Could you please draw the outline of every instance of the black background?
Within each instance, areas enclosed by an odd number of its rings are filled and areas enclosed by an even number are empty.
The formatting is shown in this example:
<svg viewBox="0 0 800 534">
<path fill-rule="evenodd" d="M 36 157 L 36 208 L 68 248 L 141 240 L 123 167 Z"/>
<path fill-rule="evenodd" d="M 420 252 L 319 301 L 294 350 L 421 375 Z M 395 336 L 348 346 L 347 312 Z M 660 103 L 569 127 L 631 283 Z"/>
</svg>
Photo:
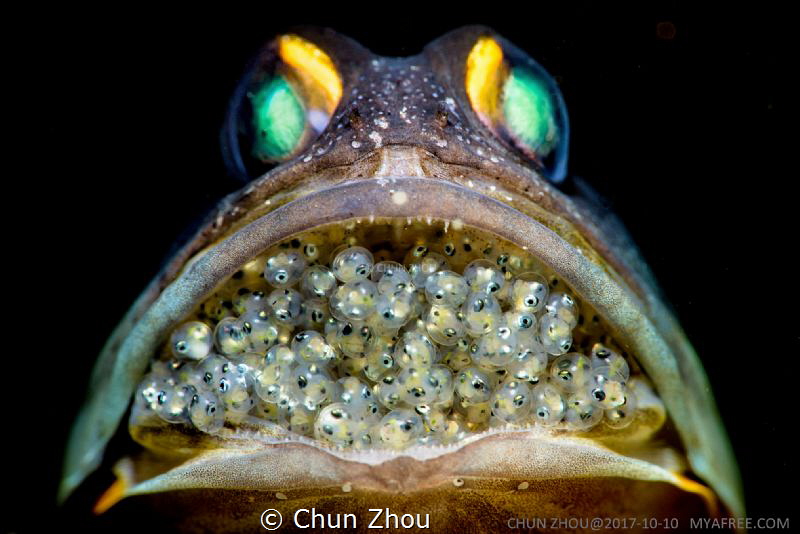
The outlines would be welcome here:
<svg viewBox="0 0 800 534">
<path fill-rule="evenodd" d="M 20 267 L 26 280 L 7 317 L 20 316 L 23 324 L 7 324 L 11 336 L 25 336 L 25 347 L 13 367 L 45 380 L 23 381 L 11 411 L 13 458 L 9 478 L 22 484 L 2 522 L 12 531 L 31 531 L 60 520 L 53 504 L 66 436 L 85 393 L 89 371 L 106 337 L 184 233 L 223 196 L 241 185 L 225 176 L 217 137 L 228 99 L 249 57 L 275 33 L 297 24 L 327 25 L 384 55 L 410 55 L 446 31 L 468 23 L 488 24 L 541 62 L 559 81 L 570 113 L 572 132 L 570 172 L 586 178 L 605 196 L 633 234 L 705 365 L 742 470 L 750 517 L 791 517 L 789 483 L 798 464 L 788 434 L 796 428 L 798 335 L 797 318 L 787 305 L 797 297 L 781 270 L 794 267 L 788 249 L 795 243 L 797 227 L 783 203 L 792 195 L 793 171 L 777 161 L 785 149 L 779 124 L 783 119 L 780 78 L 788 67 L 778 57 L 786 33 L 768 4 L 753 9 L 697 7 L 661 1 L 647 8 L 579 2 L 563 8 L 508 4 L 476 12 L 463 3 L 435 12 L 423 7 L 378 5 L 321 10 L 307 6 L 302 16 L 267 7 L 257 11 L 239 8 L 199 13 L 74 12 L 36 15 L 24 44 L 14 51 L 26 67 L 17 84 L 29 99 L 10 102 L 26 118 L 21 140 L 33 151 L 12 181 L 23 190 L 13 198 L 32 226 L 18 226 L 28 260 Z"/>
</svg>

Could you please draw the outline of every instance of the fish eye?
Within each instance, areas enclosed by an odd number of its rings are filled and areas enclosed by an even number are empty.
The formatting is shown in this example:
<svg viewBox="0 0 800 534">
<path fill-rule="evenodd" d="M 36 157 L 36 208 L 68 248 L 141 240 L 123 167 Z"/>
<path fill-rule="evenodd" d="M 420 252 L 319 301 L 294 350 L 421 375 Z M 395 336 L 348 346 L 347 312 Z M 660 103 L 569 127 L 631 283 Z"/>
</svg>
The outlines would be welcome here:
<svg viewBox="0 0 800 534">
<path fill-rule="evenodd" d="M 502 44 L 492 37 L 481 37 L 475 42 L 466 60 L 465 88 L 471 107 L 478 118 L 497 138 L 510 145 L 533 163 L 551 182 L 558 183 L 564 180 L 566 173 L 568 138 L 568 122 L 566 109 L 560 92 L 554 80 L 540 65 L 511 45 Z"/>
<path fill-rule="evenodd" d="M 326 127 L 341 98 L 342 84 L 340 75 L 331 57 L 309 40 L 294 34 L 284 34 L 267 44 L 252 64 L 236 91 L 230 105 L 223 133 L 223 150 L 229 170 L 235 176 L 249 180 L 262 174 L 274 165 L 288 161 L 303 151 Z"/>
</svg>

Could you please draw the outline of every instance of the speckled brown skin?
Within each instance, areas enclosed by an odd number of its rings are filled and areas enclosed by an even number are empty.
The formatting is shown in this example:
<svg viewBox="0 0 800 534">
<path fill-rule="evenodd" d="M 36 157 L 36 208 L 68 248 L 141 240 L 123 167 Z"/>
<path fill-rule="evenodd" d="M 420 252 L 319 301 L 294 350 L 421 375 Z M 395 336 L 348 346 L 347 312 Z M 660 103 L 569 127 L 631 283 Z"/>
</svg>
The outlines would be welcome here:
<svg viewBox="0 0 800 534">
<path fill-rule="evenodd" d="M 520 481 L 510 479 L 494 485 L 468 480 L 456 490 L 451 485 L 420 492 L 400 493 L 354 491 L 344 494 L 340 488 L 330 488 L 308 496 L 278 501 L 272 493 L 253 490 L 188 490 L 126 499 L 108 513 L 108 524 L 123 524 L 144 530 L 153 528 L 154 511 L 160 526 L 168 522 L 187 532 L 257 532 L 261 513 L 268 509 L 279 510 L 284 520 L 278 532 L 309 532 L 293 524 L 293 515 L 299 509 L 312 509 L 324 515 L 352 513 L 356 515 L 357 528 L 349 531 L 375 532 L 367 528 L 376 514 L 369 509 L 388 509 L 399 516 L 406 514 L 428 516 L 429 529 L 411 528 L 402 532 L 453 532 L 468 533 L 550 531 L 590 532 L 598 530 L 585 527 L 585 522 L 594 518 L 615 518 L 623 518 L 638 525 L 624 532 L 677 532 L 682 529 L 662 528 L 666 521 L 675 518 L 683 529 L 689 529 L 690 519 L 706 515 L 705 504 L 695 495 L 683 492 L 666 483 L 651 483 L 618 478 L 588 480 L 549 480 L 533 484 L 523 491 L 517 489 Z M 560 529 L 556 518 L 581 522 L 577 528 Z M 310 516 L 301 514 L 298 519 L 301 526 L 309 524 Z M 545 520 L 546 529 L 534 522 L 537 518 Z M 385 526 L 385 516 L 381 515 L 376 524 Z M 623 529 L 603 528 L 606 533 Z M 649 527 L 641 526 L 646 520 Z"/>
<path fill-rule="evenodd" d="M 635 353 L 665 403 L 692 470 L 715 490 L 723 504 L 736 515 L 744 514 L 737 471 L 701 365 L 677 324 L 667 311 L 633 247 L 583 205 L 560 193 L 514 152 L 484 129 L 471 112 L 462 88 L 464 58 L 477 37 L 490 31 L 483 28 L 464 28 L 433 43 L 418 57 L 403 59 L 376 58 L 360 46 L 329 31 L 298 31 L 327 51 L 341 71 L 345 94 L 327 129 L 302 155 L 256 180 L 228 198 L 137 301 L 105 347 L 93 375 L 91 395 L 76 424 L 68 452 L 61 496 L 68 494 L 99 464 L 106 444 L 117 429 L 152 354 L 172 328 L 213 288 L 255 255 L 282 238 L 317 225 L 337 221 L 419 217 L 456 222 L 489 231 L 527 248 L 599 311 L 621 342 Z M 454 503 L 452 516 L 481 511 L 471 524 L 493 526 L 509 510 L 526 510 L 529 516 L 539 516 L 538 509 L 587 512 L 587 517 L 620 513 L 617 501 L 598 496 L 639 496 L 629 505 L 646 516 L 690 510 L 697 497 L 678 489 L 678 480 L 644 481 L 658 473 L 681 469 L 654 460 L 640 477 L 622 468 L 603 474 L 584 469 L 592 463 L 581 462 L 547 477 L 546 461 L 534 469 L 525 463 L 525 450 L 541 444 L 532 438 L 522 444 L 510 437 L 500 438 L 476 457 L 475 448 L 457 448 L 437 458 L 439 474 L 463 476 L 453 468 L 470 463 L 485 466 L 476 476 L 499 491 L 457 488 L 443 479 L 420 494 L 422 482 L 408 484 L 401 491 L 355 482 L 351 500 L 407 501 L 408 506 L 438 506 L 442 498 Z M 178 470 L 161 476 L 166 485 L 137 486 L 131 493 L 156 492 L 149 502 L 162 504 L 170 493 L 187 497 L 185 511 L 195 502 L 232 502 L 239 514 L 261 513 L 242 505 L 238 497 L 255 497 L 259 509 L 265 486 L 256 463 L 242 470 L 247 479 L 263 481 L 259 486 L 216 486 L 216 490 L 175 486 Z M 513 440 L 523 452 L 513 464 L 492 455 L 504 440 Z M 304 444 L 306 456 L 327 466 L 350 462 Z M 507 493 L 506 485 L 518 480 L 541 480 L 521 495 Z M 311 475 L 298 463 L 292 488 L 302 488 Z M 218 456 L 218 466 L 240 457 L 243 451 L 233 449 Z M 386 129 L 374 125 L 378 111 L 392 112 Z M 419 109 L 412 119 L 398 112 L 412 101 Z M 317 508 L 340 503 L 322 491 Z M 424 468 L 410 459 L 403 469 L 412 474 Z M 610 450 L 599 444 L 585 454 L 606 454 Z M 367 106 L 357 95 L 374 95 L 374 104 Z M 638 445 L 632 456 L 645 457 L 647 448 Z M 560 462 L 556 448 L 549 462 Z M 257 445 L 262 452 L 278 445 Z M 416 476 L 417 482 L 437 478 Z M 410 87 L 400 82 L 413 78 Z"/>
</svg>

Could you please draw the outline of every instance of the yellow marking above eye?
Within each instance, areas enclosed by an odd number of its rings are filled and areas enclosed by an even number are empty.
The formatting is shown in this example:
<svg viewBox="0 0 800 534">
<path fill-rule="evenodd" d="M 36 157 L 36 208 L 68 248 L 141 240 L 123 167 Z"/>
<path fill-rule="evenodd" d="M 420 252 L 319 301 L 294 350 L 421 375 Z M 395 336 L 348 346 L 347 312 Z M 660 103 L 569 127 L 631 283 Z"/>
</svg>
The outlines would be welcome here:
<svg viewBox="0 0 800 534">
<path fill-rule="evenodd" d="M 495 118 L 499 112 L 500 93 L 503 87 L 503 82 L 507 76 L 508 69 L 504 61 L 503 51 L 500 45 L 491 37 L 480 37 L 472 48 L 467 59 L 466 68 L 466 91 L 473 110 L 479 115 L 483 115 L 485 120 L 490 120 Z"/>
<path fill-rule="evenodd" d="M 330 57 L 317 46 L 297 35 L 287 34 L 278 38 L 280 58 L 288 65 L 294 69 L 298 76 L 310 80 L 321 89 L 324 94 L 327 113 L 333 113 L 342 96 L 342 82 L 337 70 Z"/>
</svg>

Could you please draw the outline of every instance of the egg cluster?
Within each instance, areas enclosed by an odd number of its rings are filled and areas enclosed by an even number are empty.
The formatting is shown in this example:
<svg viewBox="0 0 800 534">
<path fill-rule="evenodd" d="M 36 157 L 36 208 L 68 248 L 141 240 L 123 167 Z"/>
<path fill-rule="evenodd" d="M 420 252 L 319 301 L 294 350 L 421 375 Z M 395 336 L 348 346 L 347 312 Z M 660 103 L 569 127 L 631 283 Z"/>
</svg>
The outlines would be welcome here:
<svg viewBox="0 0 800 534">
<path fill-rule="evenodd" d="M 413 444 L 446 444 L 497 425 L 542 425 L 583 432 L 601 422 L 615 429 L 627 426 L 633 418 L 637 401 L 628 387 L 630 369 L 626 357 L 597 341 L 582 352 L 573 352 L 573 333 L 582 319 L 577 301 L 568 291 L 557 291 L 540 273 L 530 271 L 514 273 L 503 267 L 504 257 L 473 259 L 459 272 L 451 271 L 447 257 L 419 244 L 410 248 L 403 262 L 375 261 L 369 249 L 351 244 L 332 251 L 328 264 L 319 261 L 308 244 L 305 250 L 279 249 L 240 270 L 234 298 L 220 303 L 212 298 L 204 303 L 197 318 L 179 325 L 171 334 L 167 357 L 156 360 L 136 392 L 136 407 L 170 423 L 183 423 L 212 434 L 247 418 L 265 419 L 291 432 L 344 448 L 386 447 L 398 450 Z"/>
</svg>

